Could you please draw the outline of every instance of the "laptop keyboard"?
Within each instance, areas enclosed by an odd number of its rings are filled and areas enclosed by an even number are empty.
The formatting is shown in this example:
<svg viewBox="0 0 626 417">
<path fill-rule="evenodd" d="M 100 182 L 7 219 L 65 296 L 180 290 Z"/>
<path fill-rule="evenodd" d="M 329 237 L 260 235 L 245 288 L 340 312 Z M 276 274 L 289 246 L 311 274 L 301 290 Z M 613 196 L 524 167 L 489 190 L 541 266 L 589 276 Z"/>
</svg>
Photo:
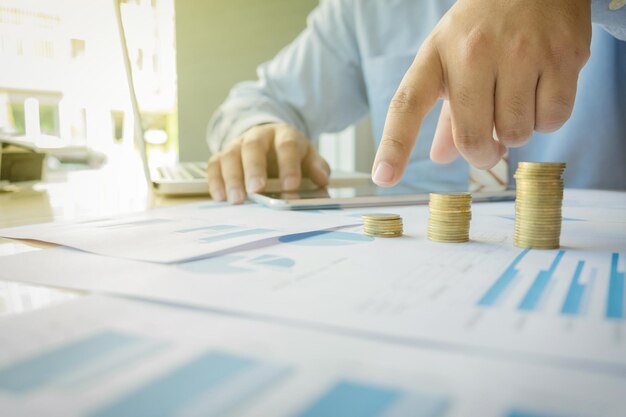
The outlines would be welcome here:
<svg viewBox="0 0 626 417">
<path fill-rule="evenodd" d="M 159 167 L 158 170 L 159 175 L 164 179 L 169 180 L 181 180 L 179 181 L 189 180 L 206 179 L 207 177 L 206 173 L 207 163 L 203 162 L 198 162 L 196 163 L 184 163 L 173 166 L 167 166 Z"/>
</svg>

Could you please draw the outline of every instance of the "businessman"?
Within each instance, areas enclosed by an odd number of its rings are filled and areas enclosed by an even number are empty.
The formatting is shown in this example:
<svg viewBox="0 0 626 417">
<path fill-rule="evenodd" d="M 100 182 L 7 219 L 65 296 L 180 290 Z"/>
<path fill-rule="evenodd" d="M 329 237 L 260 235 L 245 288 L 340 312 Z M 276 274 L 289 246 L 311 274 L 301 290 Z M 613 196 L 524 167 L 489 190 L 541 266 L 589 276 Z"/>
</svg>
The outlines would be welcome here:
<svg viewBox="0 0 626 417">
<path fill-rule="evenodd" d="M 568 162 L 566 180 L 569 187 L 626 189 L 626 20 L 625 0 L 421 0 L 326 0 L 310 15 L 306 30 L 271 61 L 258 67 L 258 80 L 238 84 L 209 123 L 208 142 L 213 153 L 208 168 L 209 186 L 214 199 L 242 203 L 247 193 L 264 189 L 268 175 L 280 177 L 284 189 L 297 189 L 303 174 L 321 186 L 328 183 L 329 168 L 311 143 L 322 133 L 340 131 L 370 112 L 374 132 L 380 143 L 372 171 L 373 181 L 382 186 L 392 186 L 402 179 L 431 189 L 452 190 L 467 188 L 470 164 L 483 170 L 494 166 L 508 150 L 510 174 L 519 160 L 554 160 Z"/>
</svg>

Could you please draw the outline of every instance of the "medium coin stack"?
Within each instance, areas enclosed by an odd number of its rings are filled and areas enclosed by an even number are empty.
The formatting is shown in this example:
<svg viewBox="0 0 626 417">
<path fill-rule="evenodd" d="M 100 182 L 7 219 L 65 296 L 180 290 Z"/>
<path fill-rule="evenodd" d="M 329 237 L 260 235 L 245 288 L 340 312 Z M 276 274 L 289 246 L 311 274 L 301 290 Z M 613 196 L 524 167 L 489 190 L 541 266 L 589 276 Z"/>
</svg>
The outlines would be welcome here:
<svg viewBox="0 0 626 417">
<path fill-rule="evenodd" d="M 516 183 L 516 216 L 514 242 L 515 245 L 522 248 L 553 249 L 559 248 L 562 218 L 562 205 L 564 185 L 562 176 L 566 167 L 566 163 L 550 163 L 520 162 L 515 175 Z"/>
<path fill-rule="evenodd" d="M 470 193 L 456 193 L 444 194 L 430 193 L 429 212 L 428 239 L 435 242 L 456 243 L 460 243 L 469 241 L 469 234 L 471 215 L 471 206 L 472 198 Z"/>
<path fill-rule="evenodd" d="M 403 224 L 401 216 L 394 214 L 375 213 L 371 214 L 367 214 L 362 216 L 364 223 L 364 230 L 365 234 L 376 237 L 400 237 L 403 233 Z"/>
</svg>

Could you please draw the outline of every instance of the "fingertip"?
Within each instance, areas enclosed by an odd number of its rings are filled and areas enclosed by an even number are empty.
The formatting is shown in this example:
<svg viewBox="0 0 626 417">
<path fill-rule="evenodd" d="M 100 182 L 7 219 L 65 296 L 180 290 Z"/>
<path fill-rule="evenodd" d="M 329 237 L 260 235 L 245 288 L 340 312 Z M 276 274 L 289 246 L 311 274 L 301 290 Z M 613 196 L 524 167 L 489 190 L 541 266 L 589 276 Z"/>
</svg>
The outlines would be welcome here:
<svg viewBox="0 0 626 417">
<path fill-rule="evenodd" d="M 245 201 L 246 197 L 246 195 L 244 191 L 237 187 L 234 187 L 228 190 L 228 202 L 232 204 L 241 204 Z"/>
<path fill-rule="evenodd" d="M 214 190 L 210 190 L 210 195 L 213 200 L 218 202 L 222 202 L 225 201 L 226 197 L 224 191 L 220 189 L 212 189 Z"/>
<path fill-rule="evenodd" d="M 295 175 L 288 175 L 282 179 L 282 186 L 283 190 L 288 191 L 293 191 L 298 189 L 300 185 L 300 177 L 299 177 Z"/>
<path fill-rule="evenodd" d="M 246 186 L 248 192 L 259 192 L 263 190 L 265 188 L 266 184 L 266 180 L 264 177 L 258 176 L 254 176 L 249 178 L 248 178 Z"/>
<path fill-rule="evenodd" d="M 385 161 L 379 161 L 375 166 L 373 170 L 372 180 L 377 186 L 387 187 L 395 185 L 398 181 L 395 179 L 396 173 L 396 169 L 392 165 Z"/>
<path fill-rule="evenodd" d="M 329 173 L 324 169 L 320 166 L 314 170 L 312 171 L 311 178 L 315 184 L 316 184 L 323 187 L 328 185 L 330 181 Z"/>
</svg>

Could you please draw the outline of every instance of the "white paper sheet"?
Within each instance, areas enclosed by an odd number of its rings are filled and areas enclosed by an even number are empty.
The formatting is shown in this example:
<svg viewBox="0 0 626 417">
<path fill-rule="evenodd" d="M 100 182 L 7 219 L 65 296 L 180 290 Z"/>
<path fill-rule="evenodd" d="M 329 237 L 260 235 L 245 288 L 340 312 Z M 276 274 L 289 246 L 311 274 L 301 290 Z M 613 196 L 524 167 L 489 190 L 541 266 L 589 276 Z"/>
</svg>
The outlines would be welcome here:
<svg viewBox="0 0 626 417">
<path fill-rule="evenodd" d="M 148 298 L 322 327 L 332 330 L 354 332 L 365 336 L 448 349 L 470 349 L 486 356 L 529 357 L 538 362 L 567 363 L 604 372 L 626 372 L 626 329 L 624 275 L 626 268 L 626 249 L 622 208 L 605 209 L 600 217 L 594 208 L 566 207 L 561 251 L 524 251 L 511 245 L 513 221 L 509 219 L 513 204 L 475 205 L 472 226 L 473 242 L 466 244 L 437 244 L 425 240 L 427 207 L 407 207 L 391 210 L 403 214 L 407 235 L 399 239 L 374 239 L 363 235 L 359 229 L 277 238 L 274 245 L 176 265 L 157 265 L 102 257 L 64 249 L 55 249 L 0 258 L 0 278 Z M 584 193 L 568 193 L 569 201 L 583 202 Z M 353 211 L 344 211 L 345 216 L 359 216 Z M 580 249 L 587 241 L 593 250 Z"/>
<path fill-rule="evenodd" d="M 89 297 L 59 306 L 0 321 L 0 407 L 4 415 L 25 417 L 42 415 L 57 416 L 143 417 L 159 415 L 212 417 L 226 414 L 241 417 L 317 417 L 333 415 L 360 416 L 358 406 L 365 406 L 369 417 L 545 417 L 626 416 L 623 404 L 626 378 L 558 367 L 542 366 L 524 361 L 505 361 L 431 349 L 416 348 L 306 330 L 104 297 Z"/>
<path fill-rule="evenodd" d="M 285 234 L 335 228 L 351 224 L 359 223 L 358 219 L 351 219 L 340 216 L 324 216 L 316 213 L 298 212 L 278 212 L 255 205 L 230 206 L 223 204 L 206 202 L 147 211 L 143 213 L 89 221 L 40 224 L 0 230 L 0 237 L 19 239 L 29 239 L 54 243 L 106 256 L 155 262 L 170 263 L 196 258 Z"/>
</svg>

